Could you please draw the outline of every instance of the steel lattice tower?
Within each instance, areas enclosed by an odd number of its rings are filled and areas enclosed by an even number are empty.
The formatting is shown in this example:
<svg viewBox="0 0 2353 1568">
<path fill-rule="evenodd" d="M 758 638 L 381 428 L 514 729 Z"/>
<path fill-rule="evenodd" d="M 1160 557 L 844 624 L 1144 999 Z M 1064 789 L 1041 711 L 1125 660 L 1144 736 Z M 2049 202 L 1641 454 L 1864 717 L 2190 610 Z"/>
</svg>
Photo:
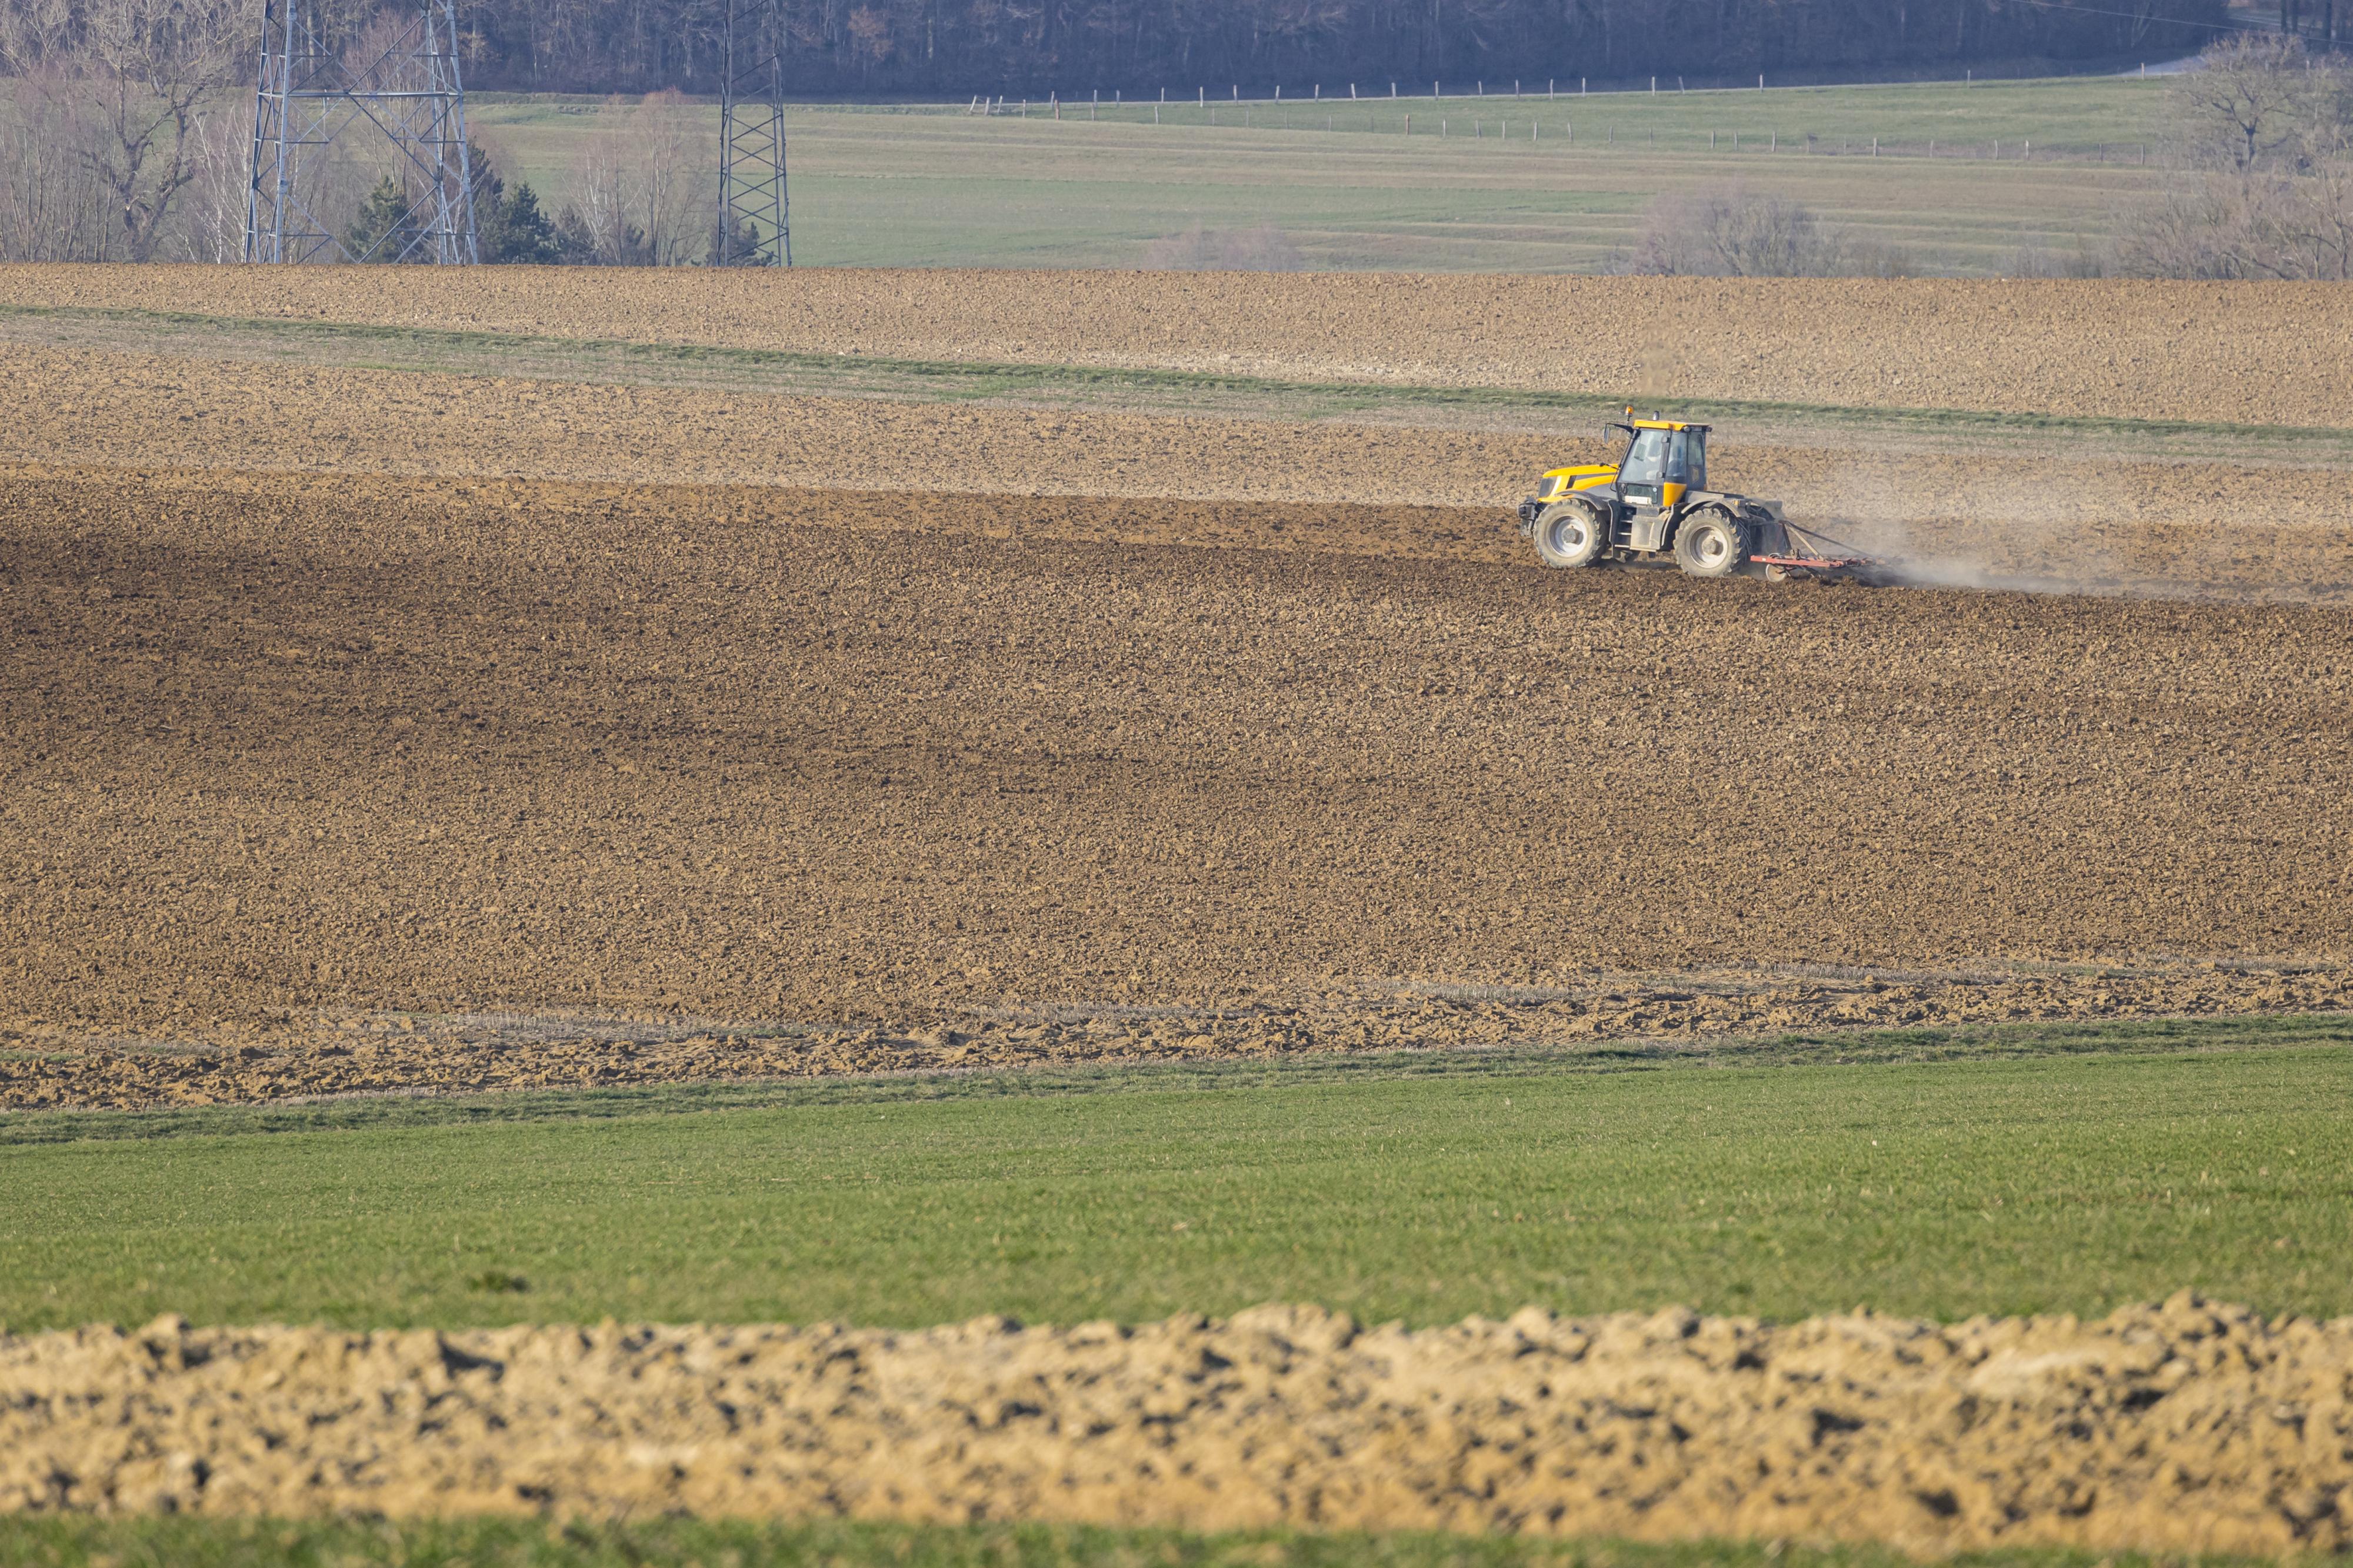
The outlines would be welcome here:
<svg viewBox="0 0 2353 1568">
<path fill-rule="evenodd" d="M 791 265 L 785 128 L 783 115 L 783 22 L 780 0 L 727 0 L 721 83 L 720 189 L 713 260 L 722 265 Z"/>
<path fill-rule="evenodd" d="M 385 43 L 359 44 L 343 55 L 331 54 L 318 35 L 311 0 L 265 0 L 245 253 L 247 261 L 407 261 L 465 264 L 479 260 L 453 0 L 413 0 L 416 9 Z M 322 203 L 331 148 L 349 156 L 390 151 L 389 175 L 401 191 L 404 210 L 382 233 L 355 240 L 313 209 Z"/>
</svg>

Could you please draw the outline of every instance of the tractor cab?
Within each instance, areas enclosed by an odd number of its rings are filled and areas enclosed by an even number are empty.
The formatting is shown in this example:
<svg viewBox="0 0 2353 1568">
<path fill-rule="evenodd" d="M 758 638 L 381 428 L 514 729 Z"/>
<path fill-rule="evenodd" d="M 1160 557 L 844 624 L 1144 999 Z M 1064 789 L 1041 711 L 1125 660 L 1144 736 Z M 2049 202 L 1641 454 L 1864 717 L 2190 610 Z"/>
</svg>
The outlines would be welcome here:
<svg viewBox="0 0 2353 1568">
<path fill-rule="evenodd" d="M 1629 503 L 1672 510 L 1689 491 L 1706 489 L 1705 447 L 1710 426 L 1652 421 L 1610 426 L 1628 432 L 1629 447 L 1617 469 L 1620 497 Z"/>
<path fill-rule="evenodd" d="M 1671 523 L 1687 496 L 1706 489 L 1705 443 L 1711 426 L 1654 419 L 1612 425 L 1628 435 L 1629 446 L 1618 467 L 1615 488 L 1622 510 L 1611 543 L 1644 552 L 1663 549 Z"/>
</svg>

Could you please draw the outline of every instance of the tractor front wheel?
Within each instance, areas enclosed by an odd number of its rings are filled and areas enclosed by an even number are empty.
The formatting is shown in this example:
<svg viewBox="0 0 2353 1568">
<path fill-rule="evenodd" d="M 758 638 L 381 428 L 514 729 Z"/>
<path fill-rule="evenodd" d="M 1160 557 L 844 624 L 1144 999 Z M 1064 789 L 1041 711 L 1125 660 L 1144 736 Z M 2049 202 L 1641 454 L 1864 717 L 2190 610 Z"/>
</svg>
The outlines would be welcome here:
<svg viewBox="0 0 2353 1568">
<path fill-rule="evenodd" d="M 1532 532 L 1539 555 L 1546 565 L 1559 569 L 1588 566 L 1599 559 L 1607 544 L 1607 529 L 1597 509 L 1584 500 L 1568 500 L 1549 505 L 1537 518 Z"/>
<path fill-rule="evenodd" d="M 1737 523 L 1725 513 L 1712 509 L 1685 519 L 1677 531 L 1673 552 L 1682 570 L 1691 576 L 1704 578 L 1720 578 L 1733 574 L 1747 557 L 1745 542 Z"/>
</svg>

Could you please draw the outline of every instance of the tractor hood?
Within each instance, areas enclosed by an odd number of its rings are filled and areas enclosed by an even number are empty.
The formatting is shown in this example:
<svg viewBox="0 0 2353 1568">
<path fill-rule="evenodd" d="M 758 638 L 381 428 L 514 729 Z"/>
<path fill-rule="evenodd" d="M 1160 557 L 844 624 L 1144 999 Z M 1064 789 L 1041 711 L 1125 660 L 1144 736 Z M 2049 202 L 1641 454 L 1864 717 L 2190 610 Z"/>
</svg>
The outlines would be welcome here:
<svg viewBox="0 0 2353 1568">
<path fill-rule="evenodd" d="M 1616 465 L 1583 465 L 1549 469 L 1541 477 L 1537 490 L 1537 500 L 1550 500 L 1559 495 L 1615 480 L 1619 471 Z"/>
</svg>

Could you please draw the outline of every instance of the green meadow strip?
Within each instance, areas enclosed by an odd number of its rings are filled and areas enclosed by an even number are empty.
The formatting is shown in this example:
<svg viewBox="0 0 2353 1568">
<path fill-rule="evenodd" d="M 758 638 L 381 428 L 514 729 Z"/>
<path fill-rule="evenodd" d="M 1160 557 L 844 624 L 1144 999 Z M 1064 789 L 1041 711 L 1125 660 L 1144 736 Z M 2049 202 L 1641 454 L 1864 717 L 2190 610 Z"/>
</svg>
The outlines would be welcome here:
<svg viewBox="0 0 2353 1568">
<path fill-rule="evenodd" d="M 517 1089 L 470 1094 L 373 1093 L 269 1104 L 182 1107 L 144 1110 L 0 1111 L 0 1147 L 79 1142 L 619 1118 L 752 1109 L 1259 1088 L 1302 1084 L 1681 1070 L 1970 1062 L 2022 1058 L 2240 1050 L 2299 1046 L 2353 1046 L 2353 1014 L 2021 1024 L 1778 1034 L 1715 1038 L 1623 1040 L 1569 1046 L 1419 1049 L 1137 1063 L 1074 1063 L 940 1072 L 628 1085 L 581 1089 Z"/>
<path fill-rule="evenodd" d="M 1910 1568 L 1913 1560 L 1887 1547 L 1713 1542 L 1671 1544 L 1419 1534 L 1359 1535 L 1260 1531 L 1210 1533 L 1038 1524 L 956 1526 L 834 1521 L 802 1523 L 659 1519 L 627 1522 L 501 1520 L 409 1521 L 358 1520 L 284 1521 L 196 1518 L 0 1518 L 0 1568 Z M 2231 1568 L 2253 1561 L 2042 1548 L 1963 1554 L 1942 1560 L 1952 1568 Z"/>
<path fill-rule="evenodd" d="M 1305 381 L 1190 371 L 976 361 L 934 361 L 716 345 L 427 329 L 365 323 L 298 321 L 169 311 L 0 304 L 0 321 L 108 324 L 251 339 L 322 350 L 364 345 L 414 351 L 414 359 L 342 360 L 368 369 L 512 376 L 534 368 L 509 363 L 517 356 L 561 357 L 564 380 L 602 364 L 626 370 L 718 370 L 807 378 L 811 395 L 846 387 L 855 394 L 944 400 L 1136 395 L 1280 406 L 1304 405 L 1304 417 L 1335 417 L 1406 409 L 1618 416 L 1629 402 L 1618 396 L 1539 390 Z M 1717 398 L 1642 397 L 1641 409 L 1674 416 L 1792 421 L 1862 432 L 2133 438 L 2149 441 L 2219 440 L 2275 447 L 2308 447 L 2323 457 L 2353 455 L 2353 432 L 2329 427 L 2093 417 L 1928 407 L 1873 407 Z M 449 361 L 455 354 L 488 358 L 479 368 Z M 145 352 L 170 349 L 150 337 Z"/>
</svg>

